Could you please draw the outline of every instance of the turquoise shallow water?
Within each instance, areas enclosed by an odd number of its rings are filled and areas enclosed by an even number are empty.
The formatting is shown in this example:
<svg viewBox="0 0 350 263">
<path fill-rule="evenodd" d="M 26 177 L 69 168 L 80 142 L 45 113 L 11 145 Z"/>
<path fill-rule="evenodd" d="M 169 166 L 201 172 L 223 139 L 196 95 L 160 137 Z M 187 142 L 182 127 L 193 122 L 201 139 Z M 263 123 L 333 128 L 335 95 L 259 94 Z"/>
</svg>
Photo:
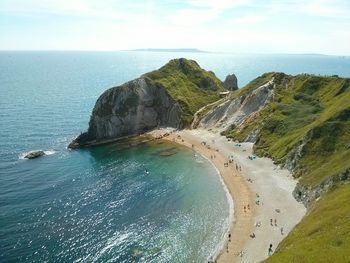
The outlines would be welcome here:
<svg viewBox="0 0 350 263">
<path fill-rule="evenodd" d="M 161 66 L 173 57 L 186 57 L 195 59 L 205 68 L 213 71 L 221 78 L 232 72 L 236 73 L 241 86 L 266 71 L 283 71 L 294 74 L 305 72 L 319 74 L 350 76 L 350 58 L 344 57 L 285 55 L 248 55 L 176 53 L 117 52 L 0 52 L 0 255 L 0 262 L 128 262 L 132 260 L 148 262 L 202 262 L 214 253 L 224 233 L 228 212 L 228 204 L 225 193 L 214 169 L 203 159 L 195 156 L 191 150 L 177 147 L 176 154 L 168 157 L 161 157 L 160 153 L 173 145 L 163 144 L 144 145 L 136 148 L 121 150 L 115 145 L 111 145 L 76 151 L 70 151 L 65 148 L 72 138 L 87 128 L 88 119 L 96 99 L 105 89 L 122 83 Z M 21 159 L 22 154 L 32 149 L 43 149 L 54 154 L 30 161 Z"/>
<path fill-rule="evenodd" d="M 135 259 L 147 262 L 202 262 L 217 249 L 217 245 L 224 233 L 228 209 L 226 197 L 215 171 L 202 157 L 196 156 L 188 149 L 176 147 L 177 154 L 163 158 L 160 153 L 176 146 L 165 144 L 148 144 L 138 147 L 120 151 L 117 146 L 111 145 L 73 152 L 65 155 L 58 154 L 32 161 L 25 161 L 17 166 L 16 173 L 20 178 L 9 175 L 4 176 L 6 187 L 2 184 L 2 202 L 1 206 L 2 220 L 2 229 L 1 256 L 4 261 L 12 261 L 41 262 L 46 260 L 60 262 L 129 262 Z"/>
</svg>

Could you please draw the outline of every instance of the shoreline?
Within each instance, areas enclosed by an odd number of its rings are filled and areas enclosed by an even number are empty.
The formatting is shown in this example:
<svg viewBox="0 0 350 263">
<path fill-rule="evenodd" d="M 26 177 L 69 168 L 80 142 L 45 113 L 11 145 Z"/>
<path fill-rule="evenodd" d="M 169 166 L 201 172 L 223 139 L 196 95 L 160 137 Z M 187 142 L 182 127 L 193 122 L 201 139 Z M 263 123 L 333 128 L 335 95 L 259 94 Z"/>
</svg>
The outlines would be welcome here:
<svg viewBox="0 0 350 263">
<path fill-rule="evenodd" d="M 230 209 L 228 218 L 227 219 L 227 223 L 228 223 L 224 230 L 224 235 L 222 239 L 218 245 L 216 250 L 214 254 L 210 257 L 208 259 L 209 261 L 211 257 L 212 259 L 216 260 L 224 250 L 227 243 L 227 239 L 226 238 L 230 232 L 231 228 L 234 223 L 234 208 L 235 208 L 233 199 L 231 194 L 220 173 L 220 172 L 216 166 L 211 160 L 201 153 L 193 149 L 196 153 L 200 155 L 205 159 L 212 165 L 215 170 L 225 192 L 226 198 L 229 205 L 229 209 Z M 186 145 L 180 144 L 184 146 Z"/>
<path fill-rule="evenodd" d="M 231 164 L 227 167 L 223 164 L 228 161 L 222 153 L 210 147 L 210 143 L 202 145 L 200 140 L 193 138 L 189 133 L 188 135 L 189 130 L 186 130 L 170 132 L 166 129 L 152 131 L 148 134 L 156 138 L 179 144 L 188 147 L 205 158 L 213 165 L 217 172 L 220 180 L 225 188 L 226 193 L 229 194 L 233 204 L 230 206 L 228 228 L 225 237 L 218 246 L 218 251 L 213 255 L 213 259 L 217 262 L 232 262 L 233 259 L 238 257 L 239 253 L 243 250 L 246 242 L 253 227 L 252 216 L 254 212 L 254 207 L 252 204 L 252 194 L 248 191 L 248 186 L 241 175 L 241 171 L 236 171 L 235 167 Z M 245 214 L 237 203 L 249 205 L 250 203 L 250 208 Z M 228 234 L 231 234 L 231 241 L 229 242 Z M 242 238 L 235 238 L 235 236 L 239 236 Z"/>
<path fill-rule="evenodd" d="M 306 212 L 306 208 L 295 200 L 292 195 L 296 182 L 287 170 L 283 170 L 274 165 L 271 159 L 265 158 L 255 158 L 251 161 L 248 157 L 252 155 L 252 144 L 246 143 L 239 144 L 240 146 L 235 148 L 235 144 L 223 136 L 204 130 L 185 130 L 177 131 L 169 129 L 160 129 L 147 133 L 154 138 L 160 139 L 186 146 L 207 159 L 217 171 L 224 188 L 230 196 L 233 203 L 230 207 L 229 226 L 224 239 L 218 245 L 219 250 L 212 258 L 218 262 L 260 262 L 268 257 L 268 246 L 272 244 L 273 252 L 282 240 L 302 218 Z M 230 233 L 231 240 L 227 237 Z"/>
</svg>

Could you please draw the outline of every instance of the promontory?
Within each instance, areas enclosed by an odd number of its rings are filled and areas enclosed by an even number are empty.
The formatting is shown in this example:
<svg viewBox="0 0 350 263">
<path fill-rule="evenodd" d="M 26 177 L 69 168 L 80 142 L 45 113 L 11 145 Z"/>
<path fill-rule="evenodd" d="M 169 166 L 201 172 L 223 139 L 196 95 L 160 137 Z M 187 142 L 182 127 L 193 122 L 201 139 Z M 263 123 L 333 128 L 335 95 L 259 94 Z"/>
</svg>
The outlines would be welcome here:
<svg viewBox="0 0 350 263">
<path fill-rule="evenodd" d="M 267 262 L 348 262 L 350 255 L 350 183 L 350 79 L 336 76 L 318 76 L 307 74 L 291 75 L 275 72 L 266 73 L 255 79 L 242 88 L 237 90 L 237 78 L 233 75 L 228 76 L 223 83 L 213 72 L 202 69 L 195 61 L 182 58 L 172 60 L 159 69 L 145 74 L 136 79 L 106 91 L 98 98 L 91 115 L 88 130 L 77 137 L 68 147 L 77 148 L 104 143 L 133 135 L 137 135 L 162 127 L 171 127 L 177 129 L 192 129 L 192 136 L 196 136 L 195 128 L 219 136 L 226 146 L 230 143 L 249 142 L 254 145 L 254 156 L 247 156 L 252 159 L 267 157 L 272 159 L 277 169 L 286 168 L 297 181 L 296 187 L 286 194 L 303 204 L 308 210 L 306 216 L 292 230 L 281 229 L 282 241 Z M 266 211 L 260 205 L 261 213 L 293 213 L 293 211 L 280 211 L 280 209 Z M 261 228 L 272 226 L 272 222 L 261 222 Z M 273 180 L 280 180 L 277 175 L 271 175 Z M 234 146 L 229 145 L 232 154 Z"/>
</svg>

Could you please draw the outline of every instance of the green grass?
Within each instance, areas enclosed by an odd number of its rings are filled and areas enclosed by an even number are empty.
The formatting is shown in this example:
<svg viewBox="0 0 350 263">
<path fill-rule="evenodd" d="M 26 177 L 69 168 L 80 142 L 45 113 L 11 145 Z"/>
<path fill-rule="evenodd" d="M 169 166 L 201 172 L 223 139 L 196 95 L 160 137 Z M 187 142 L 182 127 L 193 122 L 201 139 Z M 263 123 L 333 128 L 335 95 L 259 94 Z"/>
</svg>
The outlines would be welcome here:
<svg viewBox="0 0 350 263">
<path fill-rule="evenodd" d="M 242 141 L 251 132 L 256 129 L 261 129 L 260 138 L 253 148 L 258 155 L 271 157 L 276 163 L 285 163 L 288 157 L 303 141 L 304 145 L 294 171 L 294 176 L 299 178 L 299 185 L 315 188 L 328 178 L 344 172 L 350 167 L 350 79 L 335 77 L 324 77 L 309 75 L 290 76 L 279 73 L 268 73 L 258 78 L 232 96 L 242 96 L 275 77 L 276 83 L 274 99 L 256 118 L 245 124 L 242 129 L 231 129 L 225 132 L 229 136 Z M 337 184 L 318 201 L 312 205 L 307 215 L 300 223 L 283 241 L 276 252 L 267 262 L 350 262 L 350 184 Z"/>
<path fill-rule="evenodd" d="M 310 209 L 309 213 L 303 220 L 288 236 L 279 246 L 274 255 L 266 261 L 270 263 L 275 262 L 281 263 L 286 262 L 296 262 L 300 263 L 315 262 L 350 262 L 350 197 L 350 183 L 339 185 L 326 194 Z"/>
<path fill-rule="evenodd" d="M 188 126 L 191 124 L 195 112 L 204 106 L 220 99 L 219 92 L 224 90 L 222 83 L 215 75 L 213 72 L 203 70 L 195 61 L 182 58 L 172 60 L 166 64 L 166 65 L 159 69 L 143 75 L 148 83 L 148 84 L 163 88 L 167 91 L 172 98 L 180 104 L 182 112 L 181 117 L 184 126 Z"/>
<path fill-rule="evenodd" d="M 274 77 L 276 82 L 275 95 L 274 101 L 261 111 L 258 117 L 246 124 L 243 129 L 226 131 L 229 136 L 239 140 L 246 138 L 250 132 L 257 128 L 261 130 L 261 135 L 255 146 L 256 153 L 263 156 L 269 156 L 277 163 L 284 163 L 295 148 L 304 141 L 305 145 L 301 153 L 301 157 L 295 169 L 295 176 L 300 177 L 300 184 L 315 187 L 328 177 L 338 174 L 348 168 L 350 164 L 346 157 L 350 155 L 350 80 L 336 77 L 323 77 L 308 75 L 289 76 L 282 73 L 267 73 L 252 82 L 235 95 L 242 95 L 265 83 Z"/>
</svg>

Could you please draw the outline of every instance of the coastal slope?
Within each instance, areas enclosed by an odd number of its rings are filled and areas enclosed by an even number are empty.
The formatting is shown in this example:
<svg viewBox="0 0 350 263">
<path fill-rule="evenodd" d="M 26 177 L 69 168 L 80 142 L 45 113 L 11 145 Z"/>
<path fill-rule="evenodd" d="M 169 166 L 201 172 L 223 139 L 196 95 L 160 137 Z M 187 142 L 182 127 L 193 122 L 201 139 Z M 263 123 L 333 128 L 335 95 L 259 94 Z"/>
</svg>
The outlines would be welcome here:
<svg viewBox="0 0 350 263">
<path fill-rule="evenodd" d="M 333 76 L 319 76 L 304 74 L 294 76 L 276 72 L 266 73 L 252 81 L 242 89 L 225 91 L 225 86 L 212 72 L 201 69 L 195 61 L 183 59 L 174 59 L 159 69 L 145 74 L 137 79 L 106 91 L 97 101 L 90 120 L 88 131 L 82 134 L 69 145 L 70 149 L 103 143 L 127 136 L 143 133 L 162 127 L 170 127 L 181 130 L 187 128 L 197 129 L 190 133 L 186 130 L 181 135 L 191 142 L 191 147 L 201 145 L 201 138 L 205 137 L 210 140 L 220 142 L 216 151 L 220 152 L 222 164 L 232 155 L 244 170 L 241 178 L 249 180 L 249 200 L 256 194 L 282 191 L 277 204 L 271 194 L 268 210 L 257 208 L 256 213 L 246 214 L 242 218 L 247 222 L 244 236 L 239 237 L 243 245 L 235 247 L 234 253 L 242 255 L 244 261 L 243 251 L 238 250 L 243 246 L 250 252 L 245 255 L 250 261 L 263 260 L 267 257 L 267 242 L 271 241 L 270 230 L 264 233 L 266 225 L 258 230 L 253 230 L 253 219 L 259 219 L 264 224 L 283 210 L 282 224 L 279 234 L 274 227 L 273 249 L 275 253 L 268 260 L 279 262 L 309 262 L 309 258 L 321 262 L 325 260 L 350 256 L 349 229 L 350 211 L 347 207 L 350 200 L 348 195 L 350 172 L 350 79 Z M 266 156 L 282 169 L 288 170 L 299 183 L 279 184 L 284 177 L 275 173 L 276 165 L 267 174 L 260 170 L 256 175 L 257 164 L 262 163 Z M 232 141 L 254 143 L 253 152 L 248 147 L 243 153 L 234 152 L 223 136 L 227 137 Z M 297 205 L 294 201 L 302 202 L 308 210 L 306 217 L 292 230 L 304 214 L 304 208 Z M 290 211 L 283 204 L 285 197 L 294 199 L 287 201 L 299 210 Z M 232 260 L 231 250 L 222 256 L 224 262 Z M 259 236 L 247 237 L 247 233 L 252 230 L 258 232 Z M 314 251 L 325 250 L 329 252 L 328 258 Z M 275 246 L 291 231 L 276 250 Z M 236 199 L 235 206 L 245 205 Z M 340 213 L 345 220 L 337 218 Z M 229 185 L 232 180 L 224 180 Z M 256 253 L 251 253 L 257 245 Z M 299 240 L 304 247 L 297 245 Z M 194 134 L 200 137 L 194 139 Z"/>
<path fill-rule="evenodd" d="M 348 243 L 350 211 L 347 207 L 350 199 L 346 192 L 349 187 L 350 169 L 349 157 L 350 153 L 350 79 L 333 76 L 319 76 L 304 74 L 293 76 L 282 73 L 271 72 L 263 75 L 252 81 L 245 87 L 231 94 L 229 98 L 212 108 L 199 122 L 199 126 L 219 131 L 228 137 L 241 142 L 254 142 L 254 151 L 258 156 L 271 158 L 278 165 L 289 170 L 299 181 L 293 193 L 294 197 L 308 208 L 308 214 L 282 243 L 274 255 L 267 261 L 278 262 L 322 262 L 332 259 L 341 259 L 349 255 L 350 247 Z M 337 217 L 340 213 L 346 220 Z M 324 251 L 328 256 L 316 252 Z"/>
<path fill-rule="evenodd" d="M 182 58 L 172 60 L 159 69 L 145 74 L 136 79 L 117 87 L 114 87 L 104 92 L 98 99 L 92 112 L 87 132 L 83 133 L 74 140 L 68 147 L 75 148 L 111 141 L 125 136 L 136 135 L 140 134 L 158 127 L 166 127 L 181 128 L 188 127 L 191 123 L 193 119 L 194 113 L 202 107 L 219 99 L 219 92 L 224 90 L 223 83 L 216 77 L 214 73 L 203 69 L 195 61 Z"/>
</svg>

